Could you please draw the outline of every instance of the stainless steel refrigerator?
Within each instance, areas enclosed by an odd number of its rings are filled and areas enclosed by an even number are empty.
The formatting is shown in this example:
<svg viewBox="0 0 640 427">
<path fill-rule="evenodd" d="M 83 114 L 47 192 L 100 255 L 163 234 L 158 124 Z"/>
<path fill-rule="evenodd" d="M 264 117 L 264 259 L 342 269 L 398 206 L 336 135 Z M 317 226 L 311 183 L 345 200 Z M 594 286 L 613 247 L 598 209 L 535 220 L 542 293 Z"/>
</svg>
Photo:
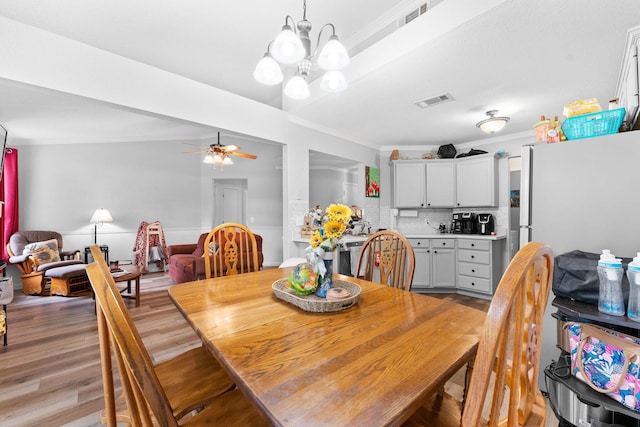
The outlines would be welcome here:
<svg viewBox="0 0 640 427">
<path fill-rule="evenodd" d="M 609 248 L 615 256 L 632 257 L 640 250 L 640 132 L 636 131 L 599 137 L 569 141 L 553 144 L 538 144 L 523 148 L 520 199 L 521 220 L 520 225 L 521 243 L 533 240 L 549 244 L 557 255 L 576 249 L 597 253 Z M 555 312 L 550 303 L 554 297 L 552 293 L 546 312 L 543 330 L 542 367 L 548 365 L 553 358 L 557 358 L 556 340 L 556 322 L 550 313 Z M 544 383 L 540 380 L 539 385 L 544 389 Z"/>
</svg>

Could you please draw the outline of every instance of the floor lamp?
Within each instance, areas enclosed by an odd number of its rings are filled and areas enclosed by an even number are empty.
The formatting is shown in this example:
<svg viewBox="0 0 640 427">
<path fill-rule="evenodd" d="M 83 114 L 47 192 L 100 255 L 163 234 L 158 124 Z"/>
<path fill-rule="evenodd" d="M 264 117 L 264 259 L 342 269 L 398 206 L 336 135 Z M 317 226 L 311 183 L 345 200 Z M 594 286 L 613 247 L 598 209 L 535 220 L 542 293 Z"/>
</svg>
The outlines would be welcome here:
<svg viewBox="0 0 640 427">
<path fill-rule="evenodd" d="M 98 208 L 94 213 L 89 222 L 94 224 L 94 244 L 97 244 L 97 227 L 98 225 L 102 226 L 103 223 L 108 222 L 113 222 L 113 218 L 108 210 L 103 208 Z"/>
</svg>

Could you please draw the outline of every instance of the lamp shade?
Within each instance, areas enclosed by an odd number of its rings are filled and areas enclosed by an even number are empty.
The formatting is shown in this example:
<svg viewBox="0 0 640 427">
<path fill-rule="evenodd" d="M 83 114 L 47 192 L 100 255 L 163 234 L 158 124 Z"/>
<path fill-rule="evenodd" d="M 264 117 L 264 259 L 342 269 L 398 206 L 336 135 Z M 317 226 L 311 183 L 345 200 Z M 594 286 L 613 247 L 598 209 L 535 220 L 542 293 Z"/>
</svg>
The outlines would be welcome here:
<svg viewBox="0 0 640 427">
<path fill-rule="evenodd" d="M 323 47 L 318 57 L 318 65 L 325 70 L 338 70 L 342 69 L 348 65 L 350 61 L 350 59 L 346 49 L 342 43 L 338 39 L 337 35 L 332 35 L 327 43 Z"/>
<path fill-rule="evenodd" d="M 109 222 L 113 222 L 113 218 L 108 210 L 103 208 L 98 208 L 94 213 L 90 220 L 90 223 L 97 224 L 99 224 Z"/>
<path fill-rule="evenodd" d="M 321 82 L 321 89 L 328 92 L 334 92 L 334 93 L 343 91 L 347 87 L 347 83 L 343 74 L 339 71 L 327 71 L 324 75 Z"/>
<path fill-rule="evenodd" d="M 274 59 L 283 64 L 294 64 L 303 59 L 306 55 L 306 51 L 299 37 L 297 36 L 289 25 L 285 25 L 271 45 L 270 52 Z"/>
<path fill-rule="evenodd" d="M 269 53 L 265 53 L 262 59 L 257 64 L 253 75 L 255 80 L 262 84 L 269 85 L 275 85 L 281 83 L 283 79 L 283 76 L 281 68 Z"/>
<path fill-rule="evenodd" d="M 294 99 L 305 99 L 309 97 L 310 93 L 308 85 L 304 78 L 297 74 L 289 80 L 284 89 L 284 93 L 288 96 Z"/>
<path fill-rule="evenodd" d="M 506 124 L 510 119 L 509 117 L 494 117 L 499 112 L 496 110 L 491 110 L 486 112 L 489 118 L 481 121 L 476 124 L 481 130 L 487 133 L 494 133 L 500 131 Z"/>
</svg>

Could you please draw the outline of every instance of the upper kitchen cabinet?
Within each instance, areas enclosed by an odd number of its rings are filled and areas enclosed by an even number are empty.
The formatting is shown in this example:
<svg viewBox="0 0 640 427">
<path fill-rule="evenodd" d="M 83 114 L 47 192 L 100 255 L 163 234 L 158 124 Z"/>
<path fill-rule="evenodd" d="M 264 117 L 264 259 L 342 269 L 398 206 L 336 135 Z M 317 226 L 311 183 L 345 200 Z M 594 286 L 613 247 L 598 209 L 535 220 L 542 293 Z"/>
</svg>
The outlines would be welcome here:
<svg viewBox="0 0 640 427">
<path fill-rule="evenodd" d="M 456 165 L 454 161 L 441 160 L 426 163 L 426 202 L 427 207 L 451 207 L 455 205 L 455 199 Z"/>
<path fill-rule="evenodd" d="M 456 203 L 455 207 L 487 207 L 496 205 L 497 183 L 497 162 L 495 158 L 492 154 L 474 156 L 460 159 L 456 162 Z"/>
<path fill-rule="evenodd" d="M 640 26 L 632 28 L 628 30 L 622 66 L 616 89 L 616 96 L 618 99 L 619 107 L 623 107 L 627 110 L 624 120 L 627 130 L 633 128 L 637 120 L 640 101 L 640 77 L 638 57 L 638 53 L 640 42 Z"/>
<path fill-rule="evenodd" d="M 454 159 L 394 161 L 393 166 L 393 194 L 394 208 L 444 208 L 467 207 L 486 207 L 495 206 L 497 190 L 497 163 L 495 157 L 491 154 Z"/>
<path fill-rule="evenodd" d="M 393 170 L 393 194 L 394 206 L 397 208 L 417 208 L 426 207 L 425 174 L 425 166 L 424 162 L 403 162 L 394 163 Z"/>
</svg>

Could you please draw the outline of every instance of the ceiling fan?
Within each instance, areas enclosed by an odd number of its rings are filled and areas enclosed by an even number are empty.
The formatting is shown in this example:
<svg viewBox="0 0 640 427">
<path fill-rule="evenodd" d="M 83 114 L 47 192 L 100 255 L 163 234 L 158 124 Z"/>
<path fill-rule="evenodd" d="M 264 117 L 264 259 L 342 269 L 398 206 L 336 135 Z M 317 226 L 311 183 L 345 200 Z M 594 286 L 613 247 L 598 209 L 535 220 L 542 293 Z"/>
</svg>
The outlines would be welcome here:
<svg viewBox="0 0 640 427">
<path fill-rule="evenodd" d="M 183 154 L 192 154 L 207 153 L 203 161 L 202 162 L 217 165 L 224 165 L 233 164 L 233 162 L 229 156 L 235 156 L 253 159 L 257 159 L 256 155 L 236 151 L 240 149 L 240 147 L 236 145 L 224 145 L 220 143 L 220 132 L 218 132 L 218 140 L 216 144 L 210 144 L 207 148 L 186 142 L 182 144 L 192 145 L 200 147 L 200 150 L 187 152 L 183 152 Z"/>
</svg>

